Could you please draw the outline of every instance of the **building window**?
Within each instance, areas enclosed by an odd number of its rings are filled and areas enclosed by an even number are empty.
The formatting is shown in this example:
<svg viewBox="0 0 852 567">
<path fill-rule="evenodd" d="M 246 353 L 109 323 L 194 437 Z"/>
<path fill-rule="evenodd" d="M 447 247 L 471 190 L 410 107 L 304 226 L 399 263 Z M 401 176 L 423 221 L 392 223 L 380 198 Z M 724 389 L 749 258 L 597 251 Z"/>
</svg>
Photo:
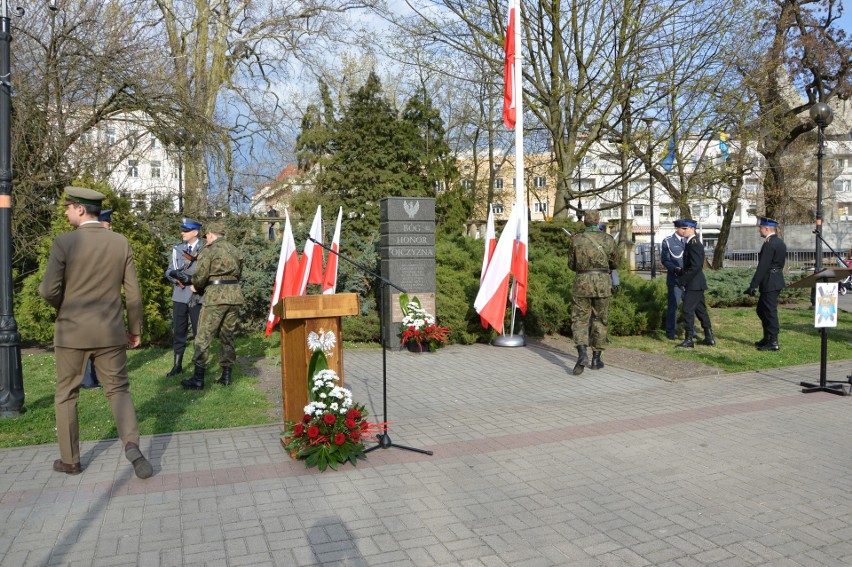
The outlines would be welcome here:
<svg viewBox="0 0 852 567">
<path fill-rule="evenodd" d="M 753 199 L 756 197 L 758 188 L 758 183 L 753 181 L 747 181 L 744 186 L 744 193 L 746 198 Z"/>
<path fill-rule="evenodd" d="M 536 213 L 546 214 L 548 209 L 547 202 L 540 202 L 538 201 L 534 203 L 533 212 Z"/>
<path fill-rule="evenodd" d="M 495 189 L 500 190 L 504 189 L 504 182 L 503 178 L 495 178 Z"/>
<path fill-rule="evenodd" d="M 634 205 L 633 208 L 633 214 L 634 218 L 643 217 L 645 216 L 645 211 L 646 207 L 642 205 Z"/>
<path fill-rule="evenodd" d="M 158 141 L 156 137 L 152 132 L 150 135 L 150 148 L 153 149 L 157 148 Z"/>
<path fill-rule="evenodd" d="M 636 195 L 645 189 L 646 185 L 644 183 L 636 182 L 629 182 L 629 195 Z"/>
<path fill-rule="evenodd" d="M 492 203 L 491 207 L 494 214 L 496 215 L 500 215 L 504 214 L 504 205 L 501 203 Z"/>
<path fill-rule="evenodd" d="M 161 161 L 151 161 L 151 178 L 161 178 Z"/>
<path fill-rule="evenodd" d="M 835 191 L 838 193 L 844 193 L 852 191 L 852 180 L 835 180 L 834 183 Z"/>
<path fill-rule="evenodd" d="M 128 136 L 127 141 L 130 148 L 135 148 L 137 143 L 138 133 L 136 130 L 131 130 L 128 132 Z"/>
<path fill-rule="evenodd" d="M 465 179 L 460 183 L 462 183 L 462 187 L 465 189 L 472 189 L 473 187 L 473 181 L 470 179 Z"/>
<path fill-rule="evenodd" d="M 534 186 L 535 188 L 539 188 L 546 187 L 547 185 L 547 181 L 546 177 L 542 176 L 535 176 L 534 179 Z"/>
<path fill-rule="evenodd" d="M 437 194 L 443 193 L 446 189 L 446 182 L 442 180 L 437 180 L 435 181 L 434 182 L 434 187 Z"/>
<path fill-rule="evenodd" d="M 842 171 L 846 168 L 847 160 L 846 158 L 839 158 L 835 160 L 836 167 Z"/>
<path fill-rule="evenodd" d="M 112 146 L 115 142 L 115 129 L 112 127 L 107 127 L 105 131 L 105 139 L 107 144 Z"/>
<path fill-rule="evenodd" d="M 134 178 L 139 177 L 138 166 L 138 160 L 128 160 L 128 176 Z"/>
</svg>

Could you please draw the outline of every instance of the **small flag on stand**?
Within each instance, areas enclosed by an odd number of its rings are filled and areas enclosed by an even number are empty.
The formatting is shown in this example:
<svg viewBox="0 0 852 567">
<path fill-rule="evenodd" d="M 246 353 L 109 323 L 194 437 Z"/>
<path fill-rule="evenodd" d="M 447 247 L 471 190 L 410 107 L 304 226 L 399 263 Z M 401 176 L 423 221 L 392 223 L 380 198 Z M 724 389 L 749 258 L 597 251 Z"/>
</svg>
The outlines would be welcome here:
<svg viewBox="0 0 852 567">
<path fill-rule="evenodd" d="M 279 322 L 279 318 L 273 312 L 274 305 L 284 297 L 294 295 L 300 266 L 289 217 L 289 213 L 285 209 L 285 223 L 276 275 L 268 317 L 265 335 L 269 336 Z"/>
<path fill-rule="evenodd" d="M 489 205 L 489 211 L 486 228 L 483 260 L 480 278 L 480 286 L 484 281 L 487 269 L 494 254 L 497 242 L 494 224 L 493 208 Z M 482 326 L 487 329 L 488 327 L 488 323 L 485 319 L 481 317 Z"/>
<path fill-rule="evenodd" d="M 310 283 L 323 284 L 322 256 L 322 248 L 309 238 L 305 243 L 300 263 L 299 290 L 298 295 L 306 295 L 307 285 Z M 309 236 L 318 242 L 322 243 L 322 229 L 321 206 L 318 206 L 314 219 L 311 226 Z"/>
<path fill-rule="evenodd" d="M 322 294 L 332 294 L 336 293 L 337 278 L 338 270 L 338 259 L 337 252 L 339 252 L 342 215 L 342 208 L 340 206 L 334 233 L 331 245 L 332 252 L 329 252 L 326 264 L 325 272 L 322 289 Z"/>
<path fill-rule="evenodd" d="M 499 333 L 503 334 L 503 330 L 508 292 L 508 283 L 512 268 L 513 249 L 516 240 L 518 217 L 521 207 L 513 207 L 508 221 L 501 234 L 475 300 L 474 306 L 480 317 Z"/>
</svg>

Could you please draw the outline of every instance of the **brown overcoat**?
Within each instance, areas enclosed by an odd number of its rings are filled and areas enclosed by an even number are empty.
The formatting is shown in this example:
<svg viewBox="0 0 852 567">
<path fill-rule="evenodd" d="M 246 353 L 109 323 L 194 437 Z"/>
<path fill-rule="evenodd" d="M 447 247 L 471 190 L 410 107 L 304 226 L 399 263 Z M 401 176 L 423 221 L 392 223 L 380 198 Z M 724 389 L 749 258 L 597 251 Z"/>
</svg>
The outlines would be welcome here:
<svg viewBox="0 0 852 567">
<path fill-rule="evenodd" d="M 39 287 L 39 294 L 57 310 L 54 344 L 60 347 L 80 349 L 93 349 L 127 344 L 127 333 L 141 335 L 143 307 L 131 247 L 125 237 L 102 227 L 100 223 L 87 223 L 70 232 L 55 238 L 44 277 Z M 125 292 L 128 324 L 126 328 L 121 290 L 123 286 Z"/>
</svg>

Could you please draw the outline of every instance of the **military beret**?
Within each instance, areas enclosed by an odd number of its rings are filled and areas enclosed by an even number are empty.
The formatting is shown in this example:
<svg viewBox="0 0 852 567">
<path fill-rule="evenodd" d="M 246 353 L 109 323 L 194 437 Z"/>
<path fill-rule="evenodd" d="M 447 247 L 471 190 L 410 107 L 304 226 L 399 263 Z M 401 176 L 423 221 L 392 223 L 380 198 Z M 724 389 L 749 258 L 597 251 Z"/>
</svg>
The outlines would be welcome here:
<svg viewBox="0 0 852 567">
<path fill-rule="evenodd" d="M 180 229 L 182 232 L 186 232 L 194 230 L 199 230 L 202 226 L 200 222 L 196 220 L 187 217 L 183 217 Z"/>
<path fill-rule="evenodd" d="M 697 228 L 697 223 L 695 220 L 689 219 L 680 219 L 681 224 L 681 228 L 691 227 L 692 228 Z"/>
<path fill-rule="evenodd" d="M 111 223 L 111 215 L 113 211 L 112 209 L 102 209 L 99 215 L 99 221 L 102 222 L 107 222 Z"/>
<path fill-rule="evenodd" d="M 762 226 L 773 227 L 777 227 L 779 222 L 774 219 L 767 217 L 759 217 L 759 225 Z"/>
<path fill-rule="evenodd" d="M 71 186 L 67 186 L 65 189 L 65 204 L 101 206 L 102 202 L 106 197 L 105 195 L 97 191 L 91 189 Z"/>
</svg>

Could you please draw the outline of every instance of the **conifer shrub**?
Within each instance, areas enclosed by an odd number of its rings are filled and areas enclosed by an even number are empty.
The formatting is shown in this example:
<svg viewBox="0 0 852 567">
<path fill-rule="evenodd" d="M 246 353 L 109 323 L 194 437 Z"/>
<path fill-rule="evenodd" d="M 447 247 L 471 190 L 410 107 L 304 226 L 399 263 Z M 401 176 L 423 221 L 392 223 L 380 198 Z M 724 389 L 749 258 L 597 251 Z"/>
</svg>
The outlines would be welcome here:
<svg viewBox="0 0 852 567">
<path fill-rule="evenodd" d="M 143 334 L 142 339 L 144 343 L 156 343 L 166 340 L 171 330 L 170 298 L 171 288 L 163 276 L 165 265 L 162 259 L 167 255 L 160 239 L 154 234 L 149 225 L 130 212 L 130 203 L 128 199 L 116 194 L 103 184 L 77 181 L 78 185 L 92 188 L 105 194 L 104 208 L 113 209 L 112 220 L 112 230 L 126 236 L 132 248 L 143 302 Z M 43 279 L 54 237 L 73 230 L 64 215 L 64 205 L 56 204 L 49 233 L 44 235 L 37 244 L 39 261 L 38 269 L 24 278 L 21 289 L 16 298 L 15 315 L 22 341 L 27 342 L 48 343 L 53 340 L 56 311 L 39 296 L 38 287 Z"/>
</svg>

